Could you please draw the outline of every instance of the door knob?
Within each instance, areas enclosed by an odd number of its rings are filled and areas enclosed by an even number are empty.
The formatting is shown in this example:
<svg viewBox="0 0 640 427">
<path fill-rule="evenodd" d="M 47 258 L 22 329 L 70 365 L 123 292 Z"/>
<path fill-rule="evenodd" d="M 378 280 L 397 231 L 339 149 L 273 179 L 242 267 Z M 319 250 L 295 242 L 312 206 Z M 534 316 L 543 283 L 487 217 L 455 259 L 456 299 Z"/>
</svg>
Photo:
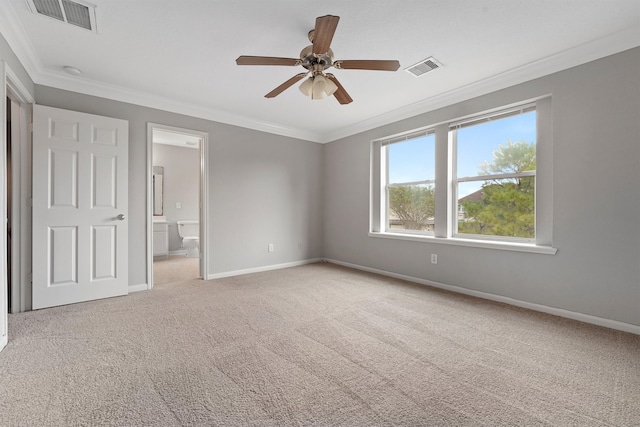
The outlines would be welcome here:
<svg viewBox="0 0 640 427">
<path fill-rule="evenodd" d="M 125 219 L 125 215 L 123 214 L 119 214 L 116 218 L 116 219 L 121 221 Z"/>
</svg>

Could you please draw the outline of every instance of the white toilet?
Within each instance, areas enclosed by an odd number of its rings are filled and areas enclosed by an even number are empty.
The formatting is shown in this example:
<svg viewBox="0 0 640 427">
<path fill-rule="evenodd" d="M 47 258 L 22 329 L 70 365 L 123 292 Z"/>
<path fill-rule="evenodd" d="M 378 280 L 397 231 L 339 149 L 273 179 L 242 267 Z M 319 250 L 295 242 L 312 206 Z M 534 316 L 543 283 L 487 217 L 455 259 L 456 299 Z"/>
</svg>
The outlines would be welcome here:
<svg viewBox="0 0 640 427">
<path fill-rule="evenodd" d="M 186 257 L 199 258 L 199 224 L 198 220 L 181 220 L 177 222 L 177 230 L 182 242 L 182 246 L 187 250 Z"/>
</svg>

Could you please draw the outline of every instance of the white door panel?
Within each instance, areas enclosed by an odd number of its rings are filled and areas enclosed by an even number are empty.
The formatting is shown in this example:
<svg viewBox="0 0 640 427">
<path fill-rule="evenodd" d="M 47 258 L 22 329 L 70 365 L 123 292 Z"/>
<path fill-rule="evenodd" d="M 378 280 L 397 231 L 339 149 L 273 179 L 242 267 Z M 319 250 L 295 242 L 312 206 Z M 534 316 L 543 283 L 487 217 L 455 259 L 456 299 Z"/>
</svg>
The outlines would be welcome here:
<svg viewBox="0 0 640 427">
<path fill-rule="evenodd" d="M 35 309 L 121 295 L 128 293 L 127 215 L 128 211 L 128 121 L 41 106 L 34 106 L 33 159 L 33 308 Z"/>
<path fill-rule="evenodd" d="M 95 281 L 100 280 L 111 280 L 116 278 L 116 257 L 117 253 L 116 238 L 116 226 L 107 225 L 105 226 L 96 226 L 92 228 L 92 249 L 95 255 L 92 259 L 93 265 L 91 279 Z"/>
</svg>

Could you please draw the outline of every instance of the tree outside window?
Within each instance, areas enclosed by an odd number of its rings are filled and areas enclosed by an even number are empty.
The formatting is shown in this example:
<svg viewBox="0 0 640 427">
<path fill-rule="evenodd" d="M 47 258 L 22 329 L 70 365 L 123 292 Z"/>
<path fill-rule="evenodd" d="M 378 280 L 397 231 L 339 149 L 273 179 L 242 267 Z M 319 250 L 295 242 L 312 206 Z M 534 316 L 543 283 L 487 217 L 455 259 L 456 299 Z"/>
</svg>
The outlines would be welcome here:
<svg viewBox="0 0 640 427">
<path fill-rule="evenodd" d="M 535 133 L 536 125 L 535 110 L 526 113 L 474 125 L 468 129 L 454 130 L 459 154 L 457 167 L 464 170 L 469 165 L 461 164 L 461 159 L 468 163 L 472 160 L 476 160 L 477 176 L 463 176 L 458 178 L 458 199 L 457 234 L 510 237 L 529 239 L 535 238 L 535 186 L 536 154 Z M 515 140 L 508 139 L 502 143 L 496 143 L 495 139 L 509 135 L 522 139 Z M 491 153 L 491 160 L 482 158 L 482 152 L 497 146 Z"/>
<path fill-rule="evenodd" d="M 522 242 L 536 242 L 536 156 L 537 122 L 536 103 L 529 103 L 448 123 L 449 133 L 439 131 L 440 175 L 437 183 L 435 172 L 436 126 L 379 141 L 381 192 L 380 229 L 393 234 L 419 234 L 436 235 L 440 238 L 457 238 Z M 440 206 L 436 213 L 436 203 L 446 203 L 447 207 Z M 447 157 L 442 156 L 446 147 Z"/>
<path fill-rule="evenodd" d="M 433 232 L 435 208 L 435 137 L 432 132 L 425 131 L 389 142 L 384 145 L 387 161 L 387 180 L 386 184 L 387 198 L 387 229 L 416 231 L 417 232 Z"/>
</svg>

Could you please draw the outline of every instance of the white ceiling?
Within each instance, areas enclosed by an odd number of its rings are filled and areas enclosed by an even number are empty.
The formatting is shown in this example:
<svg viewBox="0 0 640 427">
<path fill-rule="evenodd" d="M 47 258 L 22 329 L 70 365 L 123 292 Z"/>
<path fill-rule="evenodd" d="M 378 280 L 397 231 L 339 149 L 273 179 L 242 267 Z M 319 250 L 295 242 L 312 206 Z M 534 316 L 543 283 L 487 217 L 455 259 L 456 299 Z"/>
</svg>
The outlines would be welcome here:
<svg viewBox="0 0 640 427">
<path fill-rule="evenodd" d="M 0 5 L 0 29 L 36 83 L 134 103 L 318 142 L 325 142 L 570 67 L 640 45 L 640 0 L 235 0 L 91 0 L 96 7 L 98 34 L 31 13 L 25 0 L 1 0 Z M 274 99 L 265 99 L 264 95 L 303 69 L 299 67 L 236 66 L 235 59 L 241 55 L 296 57 L 308 43 L 307 32 L 314 27 L 315 17 L 329 14 L 341 16 L 331 47 L 337 59 L 398 59 L 402 68 L 396 72 L 347 70 L 332 71 L 355 101 L 342 106 L 333 98 L 312 101 L 293 86 Z M 445 66 L 417 78 L 402 70 L 432 55 Z M 79 78 L 63 72 L 63 66 L 74 66 L 84 73 Z"/>
</svg>

